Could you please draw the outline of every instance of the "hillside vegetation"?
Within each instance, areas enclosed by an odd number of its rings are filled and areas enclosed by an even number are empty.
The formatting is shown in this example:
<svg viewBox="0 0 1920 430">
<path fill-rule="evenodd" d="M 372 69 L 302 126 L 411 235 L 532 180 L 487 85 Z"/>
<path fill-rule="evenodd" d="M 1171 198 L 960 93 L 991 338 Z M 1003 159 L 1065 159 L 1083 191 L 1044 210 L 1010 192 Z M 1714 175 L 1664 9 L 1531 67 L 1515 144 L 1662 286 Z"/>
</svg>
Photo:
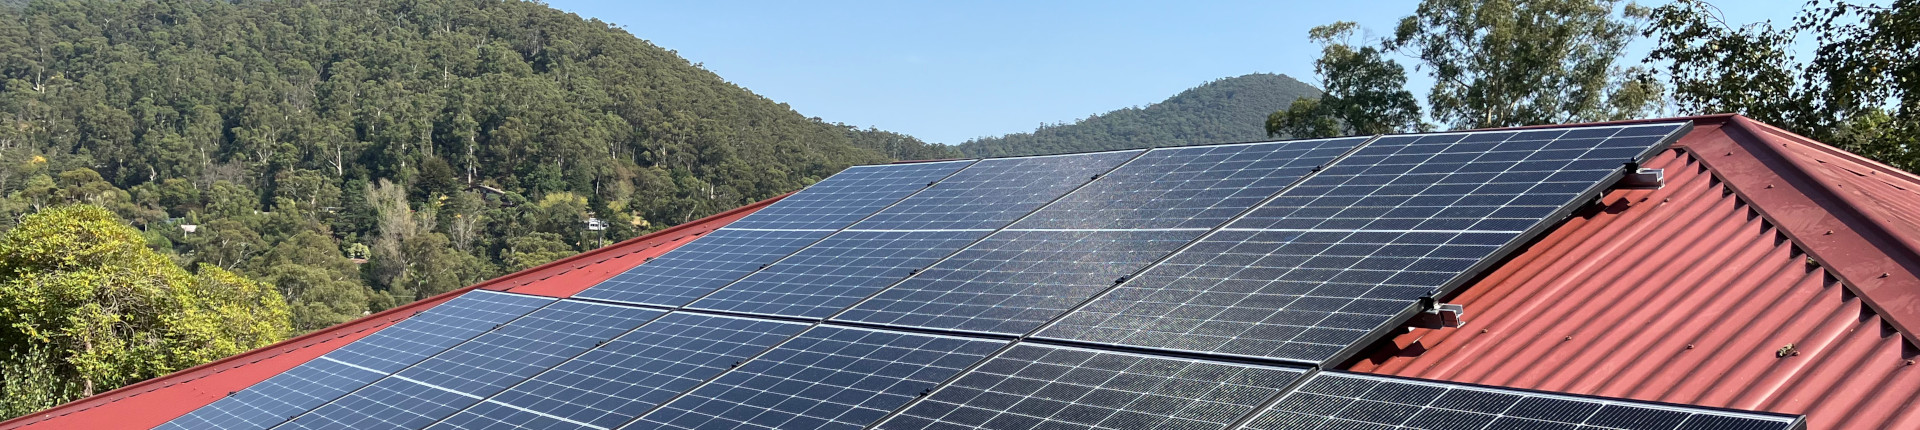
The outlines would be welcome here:
<svg viewBox="0 0 1920 430">
<path fill-rule="evenodd" d="M 1216 80 L 1182 92 L 1161 102 L 1144 107 L 1130 107 L 1088 117 L 1070 124 L 1059 124 L 1040 127 L 1033 132 L 969 140 L 955 147 L 962 153 L 974 157 L 1032 155 L 1140 148 L 1159 146 L 1252 141 L 1269 139 L 1264 126 L 1266 118 L 1273 112 L 1288 107 L 1295 99 L 1319 97 L 1320 90 L 1284 75 L 1270 74 L 1250 74 L 1237 77 Z"/>
</svg>

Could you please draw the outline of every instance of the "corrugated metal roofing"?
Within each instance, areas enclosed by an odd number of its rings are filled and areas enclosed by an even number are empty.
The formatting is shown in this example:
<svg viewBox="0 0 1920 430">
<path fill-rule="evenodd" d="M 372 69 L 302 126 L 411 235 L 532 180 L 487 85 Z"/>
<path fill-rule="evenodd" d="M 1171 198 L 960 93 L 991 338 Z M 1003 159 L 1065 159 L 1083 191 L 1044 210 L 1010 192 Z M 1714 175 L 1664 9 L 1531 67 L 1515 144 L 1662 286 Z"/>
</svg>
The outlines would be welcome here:
<svg viewBox="0 0 1920 430">
<path fill-rule="evenodd" d="M 148 428 L 165 422 L 368 335 L 472 289 L 485 289 L 564 298 L 672 249 L 785 197 L 784 195 L 618 243 L 412 303 L 235 356 L 205 364 L 0 423 L 0 429 L 29 428 L 70 429 L 119 428 Z"/>
<path fill-rule="evenodd" d="M 1803 247 L 1719 177 L 1728 173 L 1686 151 L 1707 149 L 1697 143 L 1729 139 L 1720 124 L 1703 124 L 1687 140 L 1646 166 L 1665 169 L 1669 183 L 1661 190 L 1616 190 L 1459 291 L 1449 302 L 1465 306 L 1467 323 L 1459 329 L 1416 329 L 1390 339 L 1372 357 L 1352 363 L 1349 370 L 1493 385 L 1808 415 L 1809 428 L 1920 428 L 1920 367 L 1911 363 L 1919 354 L 1892 325 L 1829 271 L 1837 266 L 1877 263 L 1859 260 L 1811 262 Z M 1785 183 L 1753 171 L 1740 171 L 1740 180 Z M 1878 200 L 1906 185 L 1880 182 Z M 1915 201 L 1885 202 L 1896 212 Z M 1755 183 L 1747 189 L 1784 189 Z M 1777 215 L 1806 218 L 1803 212 Z"/>
</svg>

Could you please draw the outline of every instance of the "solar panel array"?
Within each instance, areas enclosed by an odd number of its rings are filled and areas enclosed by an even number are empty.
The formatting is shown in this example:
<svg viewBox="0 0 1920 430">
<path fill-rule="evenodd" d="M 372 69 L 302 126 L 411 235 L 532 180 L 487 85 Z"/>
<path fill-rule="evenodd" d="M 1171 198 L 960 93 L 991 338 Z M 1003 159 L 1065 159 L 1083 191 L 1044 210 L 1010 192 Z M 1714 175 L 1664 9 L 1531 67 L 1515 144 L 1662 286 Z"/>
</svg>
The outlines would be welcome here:
<svg viewBox="0 0 1920 430">
<path fill-rule="evenodd" d="M 1481 428 L 1475 423 L 1539 428 L 1591 426 L 1690 428 L 1712 425 L 1791 428 L 1798 420 L 1776 416 L 1316 371 L 1362 347 L 1429 297 L 1445 292 L 1605 187 L 1622 169 L 1672 141 L 1685 123 L 1310 140 L 860 167 L 850 169 L 563 301 L 476 290 L 173 421 L 168 428 L 620 429 L 625 428 L 935 428 L 976 429 Z"/>
</svg>

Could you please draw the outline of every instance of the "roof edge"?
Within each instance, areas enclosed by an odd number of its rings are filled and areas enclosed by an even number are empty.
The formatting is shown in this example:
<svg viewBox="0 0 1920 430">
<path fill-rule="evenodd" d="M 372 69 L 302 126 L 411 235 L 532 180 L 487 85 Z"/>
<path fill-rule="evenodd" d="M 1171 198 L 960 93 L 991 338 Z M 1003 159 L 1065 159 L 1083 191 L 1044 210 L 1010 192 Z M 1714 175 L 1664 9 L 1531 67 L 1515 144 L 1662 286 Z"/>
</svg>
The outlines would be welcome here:
<svg viewBox="0 0 1920 430">
<path fill-rule="evenodd" d="M 1693 140 L 1681 147 L 1690 151 L 1734 192 L 1809 255 L 1898 331 L 1910 345 L 1920 345 L 1920 242 L 1899 235 L 1882 221 L 1859 209 L 1866 202 L 1815 176 L 1811 168 L 1782 149 L 1794 144 L 1892 172 L 1899 170 L 1740 115 L 1723 115 L 1718 123 L 1722 138 Z M 1920 178 L 1903 172 L 1899 176 L 1920 182 Z"/>
<path fill-rule="evenodd" d="M 794 194 L 790 192 L 678 225 L 460 288 L 388 309 L 231 356 L 124 386 L 33 413 L 0 422 L 0 429 L 20 428 L 112 403 L 243 366 L 359 333 L 372 331 L 397 322 L 467 292 L 478 289 L 504 291 L 517 286 L 515 282 L 524 279 L 542 279 L 574 269 L 577 263 L 600 257 L 610 257 L 627 247 L 683 233 L 713 221 L 740 216 L 755 211 Z"/>
</svg>

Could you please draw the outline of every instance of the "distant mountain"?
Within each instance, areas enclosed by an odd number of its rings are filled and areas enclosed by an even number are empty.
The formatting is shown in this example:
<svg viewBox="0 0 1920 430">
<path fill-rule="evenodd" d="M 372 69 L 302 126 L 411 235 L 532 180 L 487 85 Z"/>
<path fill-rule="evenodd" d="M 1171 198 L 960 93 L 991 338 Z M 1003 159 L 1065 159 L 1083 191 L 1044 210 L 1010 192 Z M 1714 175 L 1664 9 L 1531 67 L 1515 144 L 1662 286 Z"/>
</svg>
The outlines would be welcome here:
<svg viewBox="0 0 1920 430">
<path fill-rule="evenodd" d="M 1318 97 L 1320 90 L 1283 74 L 1250 74 L 1238 77 L 1219 79 L 1185 91 L 1164 101 L 1144 107 L 1130 107 L 1093 116 L 1073 123 L 1043 126 L 1033 132 L 970 140 L 956 146 L 961 153 L 973 157 L 1012 156 L 1125 149 L 1161 146 L 1267 140 L 1264 127 L 1266 117 L 1276 110 L 1283 109 L 1296 99 Z"/>
</svg>

